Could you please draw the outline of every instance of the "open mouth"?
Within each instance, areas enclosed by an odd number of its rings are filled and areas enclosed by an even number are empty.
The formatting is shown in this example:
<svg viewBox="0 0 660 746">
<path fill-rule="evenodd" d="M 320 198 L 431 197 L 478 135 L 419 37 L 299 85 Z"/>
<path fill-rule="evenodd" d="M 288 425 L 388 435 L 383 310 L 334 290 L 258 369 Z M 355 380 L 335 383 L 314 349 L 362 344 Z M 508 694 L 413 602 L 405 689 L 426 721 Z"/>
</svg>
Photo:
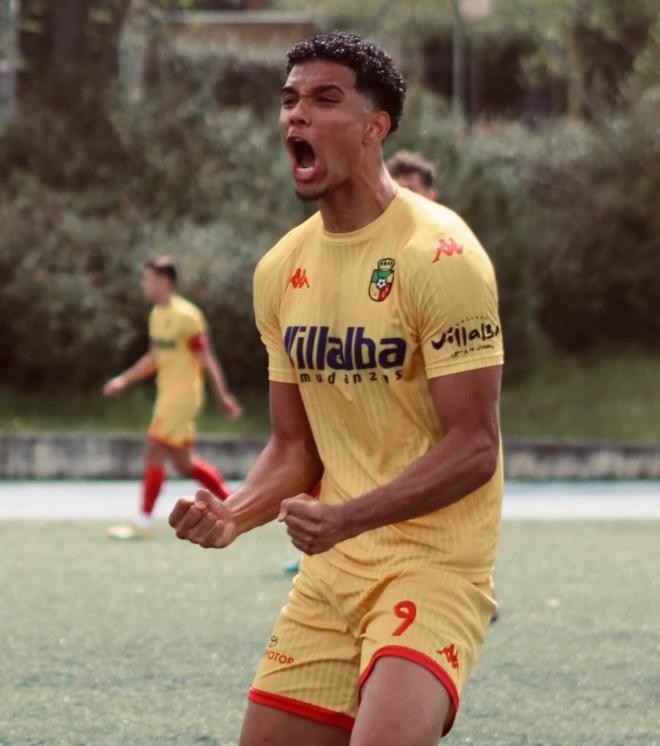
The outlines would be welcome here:
<svg viewBox="0 0 660 746">
<path fill-rule="evenodd" d="M 317 162 L 316 153 L 312 145 L 306 140 L 302 138 L 294 136 L 287 139 L 287 145 L 293 161 L 293 168 L 294 176 L 300 180 L 313 177 Z"/>
<path fill-rule="evenodd" d="M 305 139 L 295 137 L 291 139 L 291 145 L 294 156 L 298 166 L 304 169 L 313 167 L 316 159 L 316 155 L 313 147 Z"/>
</svg>

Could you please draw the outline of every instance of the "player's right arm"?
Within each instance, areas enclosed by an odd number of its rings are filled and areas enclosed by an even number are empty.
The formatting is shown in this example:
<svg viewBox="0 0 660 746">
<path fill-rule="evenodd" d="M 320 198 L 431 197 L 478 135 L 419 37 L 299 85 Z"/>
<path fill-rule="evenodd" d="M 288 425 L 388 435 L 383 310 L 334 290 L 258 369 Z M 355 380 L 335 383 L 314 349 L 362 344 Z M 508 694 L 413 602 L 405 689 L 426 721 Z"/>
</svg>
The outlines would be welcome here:
<svg viewBox="0 0 660 746">
<path fill-rule="evenodd" d="M 200 490 L 195 498 L 180 498 L 171 514 L 169 521 L 178 537 L 207 548 L 221 548 L 230 544 L 237 536 L 276 518 L 283 499 L 312 490 L 319 481 L 323 470 L 297 385 L 289 383 L 270 382 L 270 402 L 272 435 L 267 445 L 239 490 L 222 502 L 204 490 Z"/>
<path fill-rule="evenodd" d="M 122 373 L 106 382 L 103 388 L 103 394 L 106 396 L 119 396 L 127 388 L 142 380 L 150 377 L 156 373 L 157 369 L 155 358 L 151 350 L 144 354 L 134 365 Z"/>
</svg>

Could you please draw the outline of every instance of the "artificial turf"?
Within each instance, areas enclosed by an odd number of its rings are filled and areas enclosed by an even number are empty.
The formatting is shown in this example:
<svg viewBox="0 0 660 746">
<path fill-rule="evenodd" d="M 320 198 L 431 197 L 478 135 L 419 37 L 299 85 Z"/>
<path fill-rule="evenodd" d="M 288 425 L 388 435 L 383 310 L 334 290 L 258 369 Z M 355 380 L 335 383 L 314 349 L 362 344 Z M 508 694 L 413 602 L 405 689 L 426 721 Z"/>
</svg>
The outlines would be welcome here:
<svg viewBox="0 0 660 746">
<path fill-rule="evenodd" d="M 271 525 L 244 537 L 225 551 L 204 551 L 176 540 L 164 523 L 158 526 L 156 541 L 120 544 L 107 539 L 100 523 L 5 522 L 0 524 L 0 744 L 122 744 L 236 744 L 249 683 L 278 610 L 285 601 L 290 579 L 279 573 L 283 561 L 295 556 L 280 527 Z M 490 630 L 481 658 L 468 684 L 453 732 L 443 743 L 560 746 L 660 745 L 660 543 L 657 522 L 518 522 L 504 524 L 497 573 L 501 618 Z"/>
</svg>

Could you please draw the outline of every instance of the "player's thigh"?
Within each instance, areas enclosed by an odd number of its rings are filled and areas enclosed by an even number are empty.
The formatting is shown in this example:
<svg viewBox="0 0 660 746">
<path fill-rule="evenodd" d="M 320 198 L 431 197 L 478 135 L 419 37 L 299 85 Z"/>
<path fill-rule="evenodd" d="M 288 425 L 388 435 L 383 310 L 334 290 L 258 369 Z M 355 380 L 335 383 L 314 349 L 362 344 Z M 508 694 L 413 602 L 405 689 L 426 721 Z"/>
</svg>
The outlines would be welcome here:
<svg viewBox="0 0 660 746">
<path fill-rule="evenodd" d="M 475 585 L 457 574 L 438 569 L 422 568 L 400 573 L 386 585 L 369 613 L 362 637 L 360 680 L 363 696 L 372 677 L 382 662 L 392 659 L 400 661 L 399 666 L 411 677 L 418 668 L 417 677 L 429 681 L 433 680 L 437 708 L 439 687 L 444 688 L 451 704 L 444 712 L 444 733 L 450 732 L 460 701 L 460 694 L 477 659 L 494 607 L 487 588 Z M 391 689 L 392 703 L 383 706 L 396 713 L 398 691 Z M 423 720 L 419 722 L 432 731 L 423 731 L 433 737 L 433 724 Z M 420 702 L 420 715 L 424 713 L 425 702 Z M 387 663 L 386 670 L 396 667 L 394 663 Z"/>
<path fill-rule="evenodd" d="M 148 466 L 163 466 L 165 462 L 169 450 L 167 446 L 152 439 L 147 437 L 145 444 L 144 454 L 145 464 Z"/>
<path fill-rule="evenodd" d="M 280 710 L 263 706 L 253 702 L 249 702 L 246 712 L 238 746 L 349 746 L 349 733 L 338 727 L 321 723 Z"/>
<path fill-rule="evenodd" d="M 250 702 L 349 732 L 352 728 L 358 705 L 358 680 L 360 660 L 360 642 L 356 632 L 348 625 L 341 612 L 328 597 L 326 589 L 303 570 L 293 579 L 293 588 L 268 641 L 249 694 Z"/>
<path fill-rule="evenodd" d="M 362 690 L 362 696 L 349 746 L 437 746 L 443 732 L 451 707 L 451 702 L 445 687 L 429 670 L 411 661 L 394 657 L 385 657 L 378 660 Z"/>
<path fill-rule="evenodd" d="M 168 453 L 170 460 L 179 473 L 185 476 L 189 474 L 193 467 L 193 451 L 192 446 L 186 446 L 179 448 L 171 448 Z"/>
</svg>

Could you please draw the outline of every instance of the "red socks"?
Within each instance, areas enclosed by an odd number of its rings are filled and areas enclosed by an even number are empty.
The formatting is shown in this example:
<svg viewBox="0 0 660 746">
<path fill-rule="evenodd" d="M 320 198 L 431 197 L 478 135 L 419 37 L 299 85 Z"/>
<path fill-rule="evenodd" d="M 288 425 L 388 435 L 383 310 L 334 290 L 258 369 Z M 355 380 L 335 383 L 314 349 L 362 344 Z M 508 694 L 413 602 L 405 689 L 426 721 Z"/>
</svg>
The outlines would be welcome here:
<svg viewBox="0 0 660 746">
<path fill-rule="evenodd" d="M 223 500 L 229 495 L 229 491 L 220 474 L 209 464 L 200 459 L 196 459 L 188 475 L 192 479 L 196 480 L 218 497 Z M 144 471 L 143 478 L 142 513 L 146 515 L 151 515 L 165 479 L 165 469 L 161 466 L 147 466 Z"/>
<path fill-rule="evenodd" d="M 143 495 L 142 512 L 147 515 L 151 515 L 165 478 L 165 469 L 161 466 L 147 466 L 144 471 L 143 476 Z"/>
<path fill-rule="evenodd" d="M 200 459 L 196 459 L 193 463 L 193 467 L 188 474 L 189 477 L 199 482 L 211 492 L 222 500 L 226 499 L 230 493 L 228 488 L 222 477 L 218 471 L 214 469 L 211 465 Z"/>
</svg>

